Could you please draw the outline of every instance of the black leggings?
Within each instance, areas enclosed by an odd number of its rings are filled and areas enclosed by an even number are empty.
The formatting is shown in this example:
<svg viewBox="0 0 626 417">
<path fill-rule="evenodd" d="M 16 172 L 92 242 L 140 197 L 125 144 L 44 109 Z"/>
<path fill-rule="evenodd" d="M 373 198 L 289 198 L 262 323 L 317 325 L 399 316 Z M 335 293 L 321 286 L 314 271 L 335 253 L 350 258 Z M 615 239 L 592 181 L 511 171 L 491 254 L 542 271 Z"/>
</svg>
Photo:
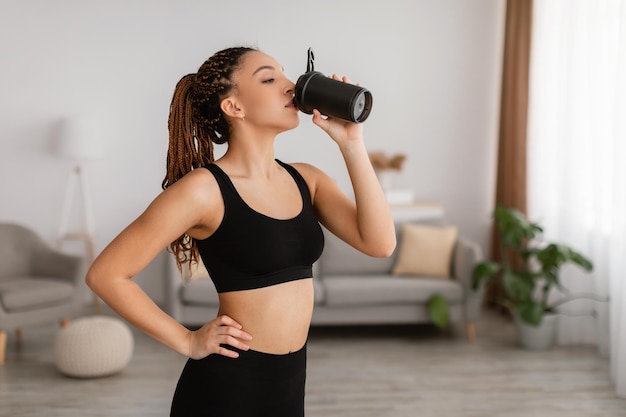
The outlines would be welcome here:
<svg viewBox="0 0 626 417">
<path fill-rule="evenodd" d="M 276 355 L 251 350 L 243 351 L 231 346 L 225 347 L 239 353 L 239 358 L 230 358 L 215 354 L 200 360 L 188 360 L 179 379 L 172 403 L 170 417 L 303 417 L 306 373 L 306 344 L 300 351 L 282 355 Z"/>
</svg>

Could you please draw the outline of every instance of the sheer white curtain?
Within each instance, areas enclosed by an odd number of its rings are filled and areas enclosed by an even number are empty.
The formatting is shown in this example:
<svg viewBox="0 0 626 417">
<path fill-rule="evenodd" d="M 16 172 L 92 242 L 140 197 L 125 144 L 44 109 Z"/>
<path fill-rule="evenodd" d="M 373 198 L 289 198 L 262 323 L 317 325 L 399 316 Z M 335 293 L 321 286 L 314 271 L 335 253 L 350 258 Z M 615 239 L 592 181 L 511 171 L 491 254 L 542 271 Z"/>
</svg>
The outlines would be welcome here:
<svg viewBox="0 0 626 417">
<path fill-rule="evenodd" d="M 570 313 L 560 317 L 558 340 L 562 344 L 597 344 L 601 353 L 610 357 L 611 373 L 618 395 L 626 398 L 626 0 L 534 0 L 533 25 L 530 70 L 528 145 L 528 215 L 544 226 L 546 238 L 566 243 L 590 257 L 594 264 L 594 273 L 585 274 L 572 267 L 563 271 L 564 284 L 573 292 L 593 292 L 610 296 L 609 304 L 585 300 L 568 303 L 562 307 Z"/>
</svg>

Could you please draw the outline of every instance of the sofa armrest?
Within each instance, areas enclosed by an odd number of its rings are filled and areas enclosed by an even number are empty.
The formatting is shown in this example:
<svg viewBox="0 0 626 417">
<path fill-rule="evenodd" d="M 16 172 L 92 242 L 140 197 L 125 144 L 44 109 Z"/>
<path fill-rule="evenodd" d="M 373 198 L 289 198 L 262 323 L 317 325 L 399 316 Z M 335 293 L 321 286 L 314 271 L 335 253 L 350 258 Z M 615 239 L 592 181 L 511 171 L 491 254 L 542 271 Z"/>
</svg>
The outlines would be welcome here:
<svg viewBox="0 0 626 417">
<path fill-rule="evenodd" d="M 42 247 L 33 255 L 31 275 L 52 278 L 58 278 L 76 285 L 83 279 L 80 275 L 80 268 L 83 262 L 83 257 L 64 253 L 50 248 Z"/>
<path fill-rule="evenodd" d="M 464 291 L 465 307 L 465 317 L 466 321 L 471 321 L 479 318 L 484 291 L 484 284 L 476 290 L 472 289 L 473 270 L 476 264 L 483 260 L 482 248 L 476 243 L 464 238 L 459 238 L 457 242 L 453 259 L 453 266 L 454 278 L 461 283 Z"/>
</svg>

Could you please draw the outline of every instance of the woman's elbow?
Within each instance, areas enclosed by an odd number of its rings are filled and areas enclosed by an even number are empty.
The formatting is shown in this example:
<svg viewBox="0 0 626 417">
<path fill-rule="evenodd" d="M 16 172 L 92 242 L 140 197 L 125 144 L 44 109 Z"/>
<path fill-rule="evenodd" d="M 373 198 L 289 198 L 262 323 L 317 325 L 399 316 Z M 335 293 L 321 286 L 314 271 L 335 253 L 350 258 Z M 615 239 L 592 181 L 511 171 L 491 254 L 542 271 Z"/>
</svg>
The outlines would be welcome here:
<svg viewBox="0 0 626 417">
<path fill-rule="evenodd" d="M 100 295 L 103 290 L 103 285 L 105 282 L 101 275 L 96 272 L 94 268 L 90 268 L 87 272 L 85 278 L 85 282 L 88 287 L 96 294 Z"/>
<path fill-rule="evenodd" d="M 376 247 L 371 249 L 373 250 L 368 254 L 373 257 L 384 258 L 388 257 L 392 255 L 396 247 L 396 240 L 395 235 L 390 238 L 378 241 Z"/>
<path fill-rule="evenodd" d="M 85 282 L 88 287 L 93 291 L 96 292 L 97 284 L 98 281 L 96 276 L 90 268 L 85 277 Z"/>
<path fill-rule="evenodd" d="M 382 257 L 388 257 L 392 255 L 395 250 L 396 246 L 396 240 L 395 235 L 387 244 L 384 249 Z"/>
</svg>

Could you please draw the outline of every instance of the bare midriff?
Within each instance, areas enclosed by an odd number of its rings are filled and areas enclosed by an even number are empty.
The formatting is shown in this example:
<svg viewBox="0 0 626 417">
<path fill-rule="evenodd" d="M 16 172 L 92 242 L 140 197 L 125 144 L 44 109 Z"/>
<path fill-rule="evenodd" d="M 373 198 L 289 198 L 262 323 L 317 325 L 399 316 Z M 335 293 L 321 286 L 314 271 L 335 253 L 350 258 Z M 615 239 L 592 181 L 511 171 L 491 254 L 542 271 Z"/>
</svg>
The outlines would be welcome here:
<svg viewBox="0 0 626 417">
<path fill-rule="evenodd" d="M 247 342 L 251 349 L 262 352 L 274 354 L 285 354 L 297 351 L 306 343 L 314 305 L 314 291 L 311 277 L 288 282 L 258 289 L 227 292 L 219 294 L 220 304 L 219 314 L 229 316 L 243 326 L 242 330 L 252 335 L 253 339 Z"/>
</svg>

